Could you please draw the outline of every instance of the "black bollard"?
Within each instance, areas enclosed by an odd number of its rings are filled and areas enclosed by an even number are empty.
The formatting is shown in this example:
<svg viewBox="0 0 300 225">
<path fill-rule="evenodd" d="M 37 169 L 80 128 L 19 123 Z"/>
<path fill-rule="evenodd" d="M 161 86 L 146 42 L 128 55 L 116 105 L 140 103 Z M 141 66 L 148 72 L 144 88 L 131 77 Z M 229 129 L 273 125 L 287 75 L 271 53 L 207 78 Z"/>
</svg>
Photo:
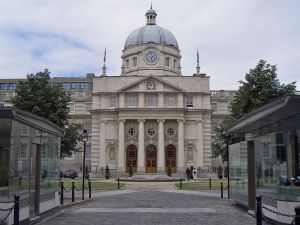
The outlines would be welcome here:
<svg viewBox="0 0 300 225">
<path fill-rule="evenodd" d="M 64 188 L 63 184 L 64 186 L 63 181 L 61 181 L 61 191 L 60 195 L 61 193 L 60 200 L 61 205 L 63 205 L 64 197 Z"/>
<path fill-rule="evenodd" d="M 223 182 L 221 182 L 221 198 L 223 198 Z"/>
<path fill-rule="evenodd" d="M 300 206 L 296 206 L 295 209 L 295 214 L 296 212 L 295 219 L 295 225 L 300 225 Z"/>
<path fill-rule="evenodd" d="M 73 192 L 75 192 L 74 188 L 75 190 L 75 185 L 73 181 L 72 184 L 72 202 L 76 201 L 75 200 L 75 193 Z"/>
<path fill-rule="evenodd" d="M 209 179 L 209 188 L 211 191 L 211 176 Z"/>
<path fill-rule="evenodd" d="M 182 178 L 180 178 L 180 188 L 182 191 Z"/>
<path fill-rule="evenodd" d="M 14 225 L 18 225 L 20 224 L 19 221 L 19 204 L 20 196 L 18 195 L 14 195 Z"/>
<path fill-rule="evenodd" d="M 256 203 L 257 207 L 256 211 L 257 209 L 256 214 L 256 225 L 262 225 L 262 197 L 260 196 L 256 196 Z"/>
<path fill-rule="evenodd" d="M 120 178 L 119 177 L 117 178 L 118 184 L 118 191 L 120 188 Z"/>
<path fill-rule="evenodd" d="M 89 179 L 88 183 L 89 193 L 89 199 L 91 199 L 91 181 Z"/>
</svg>

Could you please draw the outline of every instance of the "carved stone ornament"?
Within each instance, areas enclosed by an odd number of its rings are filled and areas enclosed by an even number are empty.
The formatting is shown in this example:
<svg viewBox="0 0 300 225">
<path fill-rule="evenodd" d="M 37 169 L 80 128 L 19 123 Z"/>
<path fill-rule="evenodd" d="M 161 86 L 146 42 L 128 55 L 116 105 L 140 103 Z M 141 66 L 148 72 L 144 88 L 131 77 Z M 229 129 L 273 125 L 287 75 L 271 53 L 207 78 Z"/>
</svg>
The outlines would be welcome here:
<svg viewBox="0 0 300 225">
<path fill-rule="evenodd" d="M 156 89 L 155 84 L 153 80 L 151 80 L 147 82 L 147 89 L 150 90 L 155 90 Z"/>
</svg>

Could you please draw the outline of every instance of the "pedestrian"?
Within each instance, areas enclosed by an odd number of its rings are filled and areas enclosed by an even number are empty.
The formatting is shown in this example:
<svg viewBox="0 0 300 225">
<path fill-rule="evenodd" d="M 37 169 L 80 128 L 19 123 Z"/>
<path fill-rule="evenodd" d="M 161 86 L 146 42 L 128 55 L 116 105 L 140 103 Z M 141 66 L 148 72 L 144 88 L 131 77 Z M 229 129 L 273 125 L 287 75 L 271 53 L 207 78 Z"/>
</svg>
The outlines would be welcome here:
<svg viewBox="0 0 300 225">
<path fill-rule="evenodd" d="M 192 172 L 194 182 L 196 180 L 197 176 L 197 171 L 195 167 Z"/>
<path fill-rule="evenodd" d="M 191 177 L 190 173 L 191 173 L 189 168 L 187 168 L 186 171 L 186 175 L 188 182 L 190 179 L 190 175 Z"/>
</svg>

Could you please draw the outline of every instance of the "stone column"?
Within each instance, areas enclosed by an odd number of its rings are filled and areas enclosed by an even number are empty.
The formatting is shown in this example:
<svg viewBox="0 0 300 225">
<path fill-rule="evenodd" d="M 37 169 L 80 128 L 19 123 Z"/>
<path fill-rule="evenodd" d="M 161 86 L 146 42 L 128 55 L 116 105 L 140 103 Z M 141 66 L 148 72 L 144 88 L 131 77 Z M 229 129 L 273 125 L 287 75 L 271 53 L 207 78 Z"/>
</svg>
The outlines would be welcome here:
<svg viewBox="0 0 300 225">
<path fill-rule="evenodd" d="M 178 125 L 178 157 L 177 162 L 178 162 L 177 166 L 178 168 L 178 172 L 185 170 L 184 169 L 184 121 L 183 119 L 179 119 L 178 121 L 177 119 Z"/>
<path fill-rule="evenodd" d="M 165 158 L 164 141 L 164 124 L 165 120 L 161 119 L 157 120 L 159 124 L 158 129 L 158 169 L 157 167 L 158 172 L 163 172 L 163 174 L 166 170 L 165 169 Z"/>
<path fill-rule="evenodd" d="M 197 166 L 203 167 L 204 164 L 203 159 L 203 129 L 202 120 L 198 120 L 196 121 L 197 127 L 197 157 L 198 155 L 197 162 Z"/>
<path fill-rule="evenodd" d="M 144 151 L 145 153 L 144 144 L 144 126 L 145 120 L 143 119 L 139 119 L 138 121 L 139 125 L 138 138 L 138 153 L 137 172 L 145 172 L 145 160 L 144 158 L 145 156 Z"/>
<path fill-rule="evenodd" d="M 100 120 L 100 138 L 99 136 L 100 142 L 100 149 L 99 160 L 100 164 L 99 166 L 100 168 L 104 168 L 105 170 L 106 164 L 106 158 L 105 153 L 106 151 L 105 146 L 105 142 L 106 136 L 105 138 L 106 130 L 106 121 L 104 120 Z"/>
<path fill-rule="evenodd" d="M 125 168 L 124 164 L 125 160 L 124 156 L 125 154 L 125 148 L 124 131 L 124 126 L 125 120 L 123 119 L 121 119 L 117 122 L 119 122 L 119 147 L 117 161 L 118 159 L 117 166 L 118 172 L 125 172 Z"/>
</svg>

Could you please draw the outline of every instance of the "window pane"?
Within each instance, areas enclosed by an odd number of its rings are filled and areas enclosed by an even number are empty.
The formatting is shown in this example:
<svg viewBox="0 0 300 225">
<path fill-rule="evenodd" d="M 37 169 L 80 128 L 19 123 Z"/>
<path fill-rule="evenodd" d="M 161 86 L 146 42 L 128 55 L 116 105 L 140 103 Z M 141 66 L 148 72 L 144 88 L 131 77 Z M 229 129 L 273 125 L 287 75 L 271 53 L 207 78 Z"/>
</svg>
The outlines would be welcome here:
<svg viewBox="0 0 300 225">
<path fill-rule="evenodd" d="M 193 96 L 186 96 L 186 107 L 193 107 Z"/>
<path fill-rule="evenodd" d="M 147 106 L 152 107 L 156 106 L 156 96 L 154 95 L 150 95 L 149 97 L 148 95 L 147 102 Z"/>
</svg>

